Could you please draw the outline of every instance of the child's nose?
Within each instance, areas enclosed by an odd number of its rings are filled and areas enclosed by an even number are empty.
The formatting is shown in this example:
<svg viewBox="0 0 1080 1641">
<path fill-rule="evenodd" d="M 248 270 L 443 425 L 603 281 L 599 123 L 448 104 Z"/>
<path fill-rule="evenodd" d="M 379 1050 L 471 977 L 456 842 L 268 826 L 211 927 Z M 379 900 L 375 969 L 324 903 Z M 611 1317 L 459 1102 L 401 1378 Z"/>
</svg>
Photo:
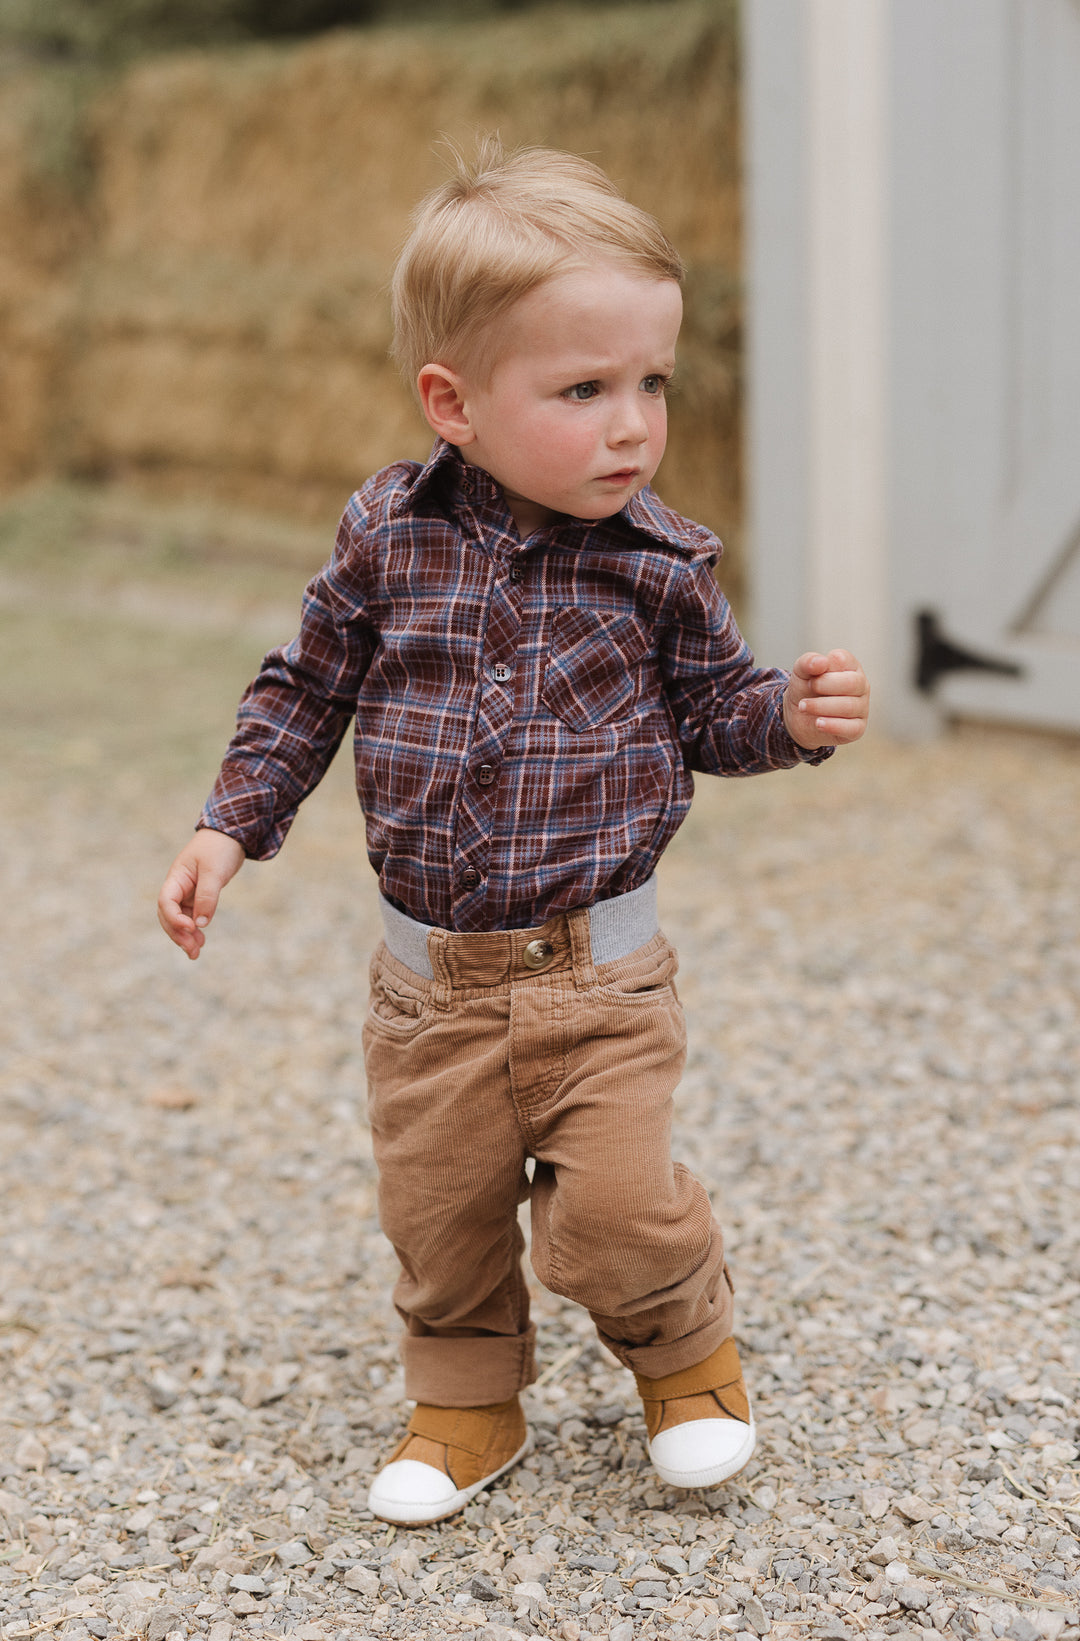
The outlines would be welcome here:
<svg viewBox="0 0 1080 1641">
<path fill-rule="evenodd" d="M 648 423 L 641 406 L 635 398 L 619 402 L 609 430 L 609 440 L 612 444 L 643 443 L 648 437 Z"/>
</svg>

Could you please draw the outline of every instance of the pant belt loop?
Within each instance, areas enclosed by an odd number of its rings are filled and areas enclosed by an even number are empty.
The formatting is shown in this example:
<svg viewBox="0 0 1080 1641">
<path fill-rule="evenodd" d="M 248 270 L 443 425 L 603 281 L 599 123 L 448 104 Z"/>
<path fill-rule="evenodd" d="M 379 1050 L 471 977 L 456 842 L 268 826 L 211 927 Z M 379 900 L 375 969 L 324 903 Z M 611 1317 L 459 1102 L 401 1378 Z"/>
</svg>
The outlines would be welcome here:
<svg viewBox="0 0 1080 1641">
<path fill-rule="evenodd" d="M 598 980 L 592 954 L 589 912 L 587 908 L 578 908 L 567 913 L 566 917 L 572 957 L 575 982 L 579 989 L 588 989 L 597 986 Z"/>
<path fill-rule="evenodd" d="M 434 976 L 432 998 L 437 1008 L 446 1011 L 451 1007 L 453 998 L 453 985 L 445 954 L 449 936 L 448 932 L 437 928 L 431 928 L 427 937 L 428 954 Z"/>
</svg>

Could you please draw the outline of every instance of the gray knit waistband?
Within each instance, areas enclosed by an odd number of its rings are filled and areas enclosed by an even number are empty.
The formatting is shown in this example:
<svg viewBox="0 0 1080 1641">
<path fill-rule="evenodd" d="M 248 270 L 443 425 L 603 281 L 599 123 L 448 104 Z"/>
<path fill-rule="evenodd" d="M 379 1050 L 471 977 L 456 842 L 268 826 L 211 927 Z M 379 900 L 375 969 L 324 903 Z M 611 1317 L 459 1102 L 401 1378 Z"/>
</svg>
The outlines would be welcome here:
<svg viewBox="0 0 1080 1641">
<path fill-rule="evenodd" d="M 591 954 L 594 965 L 616 961 L 628 956 L 653 938 L 659 928 L 655 874 L 639 887 L 622 895 L 598 903 L 588 908 Z M 386 945 L 392 956 L 421 978 L 434 979 L 434 973 L 428 954 L 428 937 L 434 928 L 411 918 L 380 896 Z"/>
</svg>

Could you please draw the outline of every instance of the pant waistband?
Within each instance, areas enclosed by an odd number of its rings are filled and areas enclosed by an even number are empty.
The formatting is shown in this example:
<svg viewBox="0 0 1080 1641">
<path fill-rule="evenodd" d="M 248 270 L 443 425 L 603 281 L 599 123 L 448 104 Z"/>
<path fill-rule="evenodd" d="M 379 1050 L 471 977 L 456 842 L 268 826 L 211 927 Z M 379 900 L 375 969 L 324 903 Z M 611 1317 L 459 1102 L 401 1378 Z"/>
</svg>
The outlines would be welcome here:
<svg viewBox="0 0 1080 1641">
<path fill-rule="evenodd" d="M 659 931 L 656 875 L 635 889 L 587 908 L 588 938 L 593 965 L 621 960 L 647 943 Z M 473 942 L 489 943 L 501 940 L 516 950 L 541 943 L 559 918 L 578 914 L 557 914 L 540 928 L 486 933 L 482 935 L 448 933 L 413 919 L 380 897 L 385 943 L 392 956 L 418 976 L 429 981 L 436 978 L 431 960 L 429 942 L 431 935 L 440 936 L 440 945 Z"/>
</svg>

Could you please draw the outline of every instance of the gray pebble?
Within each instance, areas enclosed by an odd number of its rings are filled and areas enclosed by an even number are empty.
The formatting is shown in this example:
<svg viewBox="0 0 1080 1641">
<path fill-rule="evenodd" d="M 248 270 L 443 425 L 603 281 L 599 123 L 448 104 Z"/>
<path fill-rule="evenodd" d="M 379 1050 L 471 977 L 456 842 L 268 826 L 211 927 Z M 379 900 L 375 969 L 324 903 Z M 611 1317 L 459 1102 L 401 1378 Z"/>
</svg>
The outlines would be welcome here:
<svg viewBox="0 0 1080 1641">
<path fill-rule="evenodd" d="M 505 1491 L 500 1491 L 493 1494 L 487 1506 L 487 1519 L 489 1523 L 510 1521 L 518 1512 L 519 1506 Z"/>
<path fill-rule="evenodd" d="M 238 1574 L 231 1577 L 229 1588 L 252 1594 L 264 1595 L 267 1591 L 267 1586 L 262 1576 Z"/>
<path fill-rule="evenodd" d="M 749 1595 L 743 1603 L 743 1614 L 747 1628 L 759 1637 L 766 1635 L 771 1627 L 771 1621 L 761 1600 L 756 1595 Z"/>
<path fill-rule="evenodd" d="M 918 1612 L 926 1610 L 930 1604 L 930 1597 L 926 1590 L 914 1585 L 907 1584 L 899 1586 L 896 1590 L 896 1598 L 905 1610 Z"/>
<path fill-rule="evenodd" d="M 292 1540 L 278 1546 L 275 1553 L 278 1560 L 284 1567 L 293 1567 L 302 1565 L 312 1559 L 312 1552 L 306 1541 Z"/>
<path fill-rule="evenodd" d="M 147 1623 L 146 1634 L 146 1641 L 165 1641 L 165 1637 L 180 1626 L 182 1622 L 180 1615 L 174 1610 L 157 1608 L 152 1612 Z"/>
</svg>

